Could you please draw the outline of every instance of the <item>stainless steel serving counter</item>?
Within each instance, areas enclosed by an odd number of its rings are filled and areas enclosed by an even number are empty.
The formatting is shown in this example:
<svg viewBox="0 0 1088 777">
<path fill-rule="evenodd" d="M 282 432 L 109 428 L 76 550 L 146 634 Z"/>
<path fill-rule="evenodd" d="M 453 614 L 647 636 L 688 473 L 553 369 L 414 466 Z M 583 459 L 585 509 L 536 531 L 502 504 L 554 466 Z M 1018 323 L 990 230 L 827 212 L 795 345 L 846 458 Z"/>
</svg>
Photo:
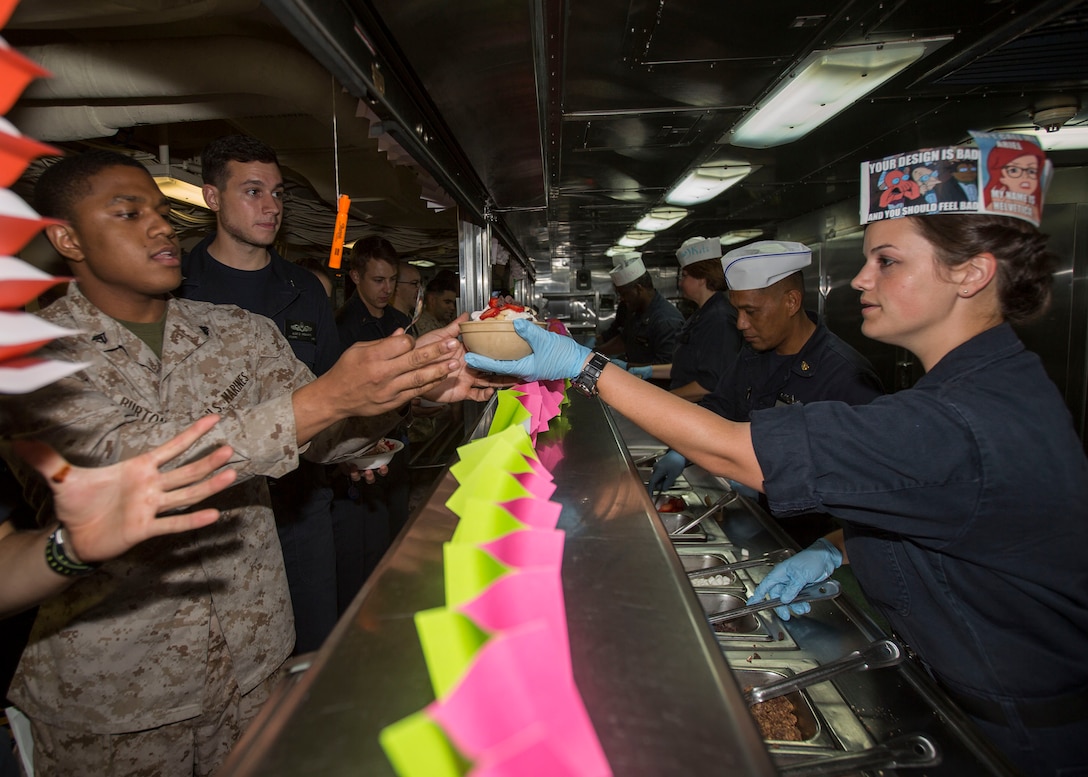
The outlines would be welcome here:
<svg viewBox="0 0 1088 777">
<path fill-rule="evenodd" d="M 573 394 L 564 414 L 571 428 L 559 442 L 564 459 L 552 469 L 558 487 L 552 498 L 563 506 L 558 526 L 566 532 L 562 575 L 575 680 L 614 773 L 621 776 L 701 774 L 773 775 L 776 771 L 678 557 L 655 512 L 605 405 Z M 457 485 L 448 471 L 372 576 L 325 645 L 273 697 L 228 759 L 222 773 L 238 775 L 394 775 L 377 739 L 381 728 L 425 707 L 434 699 L 412 617 L 416 611 L 443 605 L 442 544 L 451 538 L 457 519 L 443 506 Z M 487 428 L 491 413 L 485 413 L 475 434 Z"/>
</svg>

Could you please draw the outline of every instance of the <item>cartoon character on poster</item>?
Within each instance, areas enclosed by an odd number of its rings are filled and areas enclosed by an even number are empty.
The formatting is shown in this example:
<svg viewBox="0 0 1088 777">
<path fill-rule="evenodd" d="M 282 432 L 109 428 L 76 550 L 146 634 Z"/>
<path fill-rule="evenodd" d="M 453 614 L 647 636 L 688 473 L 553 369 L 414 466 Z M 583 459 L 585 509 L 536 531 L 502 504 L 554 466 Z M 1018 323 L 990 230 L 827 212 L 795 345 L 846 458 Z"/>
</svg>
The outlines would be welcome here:
<svg viewBox="0 0 1088 777">
<path fill-rule="evenodd" d="M 938 201 L 978 201 L 978 165 L 976 159 L 962 159 L 952 163 L 943 163 L 942 168 L 941 180 L 937 189 Z"/>
<path fill-rule="evenodd" d="M 893 169 L 882 174 L 878 180 L 878 188 L 881 192 L 879 203 L 881 207 L 887 210 L 893 210 L 904 206 L 906 200 L 916 200 L 922 195 L 918 186 L 907 173 L 899 169 Z"/>
<path fill-rule="evenodd" d="M 915 166 L 911 171 L 911 179 L 917 184 L 920 196 L 928 203 L 936 203 L 938 199 L 935 189 L 939 181 L 938 170 L 924 165 Z"/>
<path fill-rule="evenodd" d="M 983 171 L 981 211 L 997 215 L 1005 215 L 1023 218 L 1038 226 L 1041 216 L 1043 194 L 1049 181 L 1052 168 L 1043 150 L 1033 137 L 1008 133 L 972 133 L 981 153 L 980 167 Z"/>
</svg>

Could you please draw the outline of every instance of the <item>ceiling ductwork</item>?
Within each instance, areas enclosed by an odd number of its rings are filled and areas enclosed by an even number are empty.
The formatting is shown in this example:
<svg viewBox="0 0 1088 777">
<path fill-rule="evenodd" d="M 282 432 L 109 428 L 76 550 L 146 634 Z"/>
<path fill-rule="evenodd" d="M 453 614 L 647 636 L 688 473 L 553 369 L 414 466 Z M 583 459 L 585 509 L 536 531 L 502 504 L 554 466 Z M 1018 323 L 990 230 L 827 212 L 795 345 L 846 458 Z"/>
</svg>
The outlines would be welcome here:
<svg viewBox="0 0 1088 777">
<path fill-rule="evenodd" d="M 322 120 L 329 138 L 335 112 L 340 145 L 346 148 L 363 148 L 377 154 L 377 142 L 369 137 L 369 121 L 355 118 L 357 100 L 337 87 L 328 73 L 302 51 L 273 42 L 234 36 L 222 37 L 27 46 L 19 51 L 53 75 L 32 83 L 8 118 L 24 133 L 50 143 L 111 137 L 121 129 L 144 125 L 163 125 L 219 119 L 231 120 L 300 115 Z M 330 171 L 306 170 L 306 154 L 293 159 L 290 149 L 282 149 L 283 162 L 314 181 L 320 197 L 335 202 L 335 182 L 330 180 Z M 179 67 L 176 59 L 161 56 L 167 50 L 184 52 L 184 66 Z"/>
<path fill-rule="evenodd" d="M 88 2 L 84 0 L 51 0 L 46 1 L 24 0 L 14 14 L 12 25 L 22 29 L 64 29 L 79 28 L 128 27 L 152 24 L 169 24 L 251 12 L 261 5 L 259 0 L 190 0 L 179 2 L 175 0 L 126 0 L 122 2 Z"/>
<path fill-rule="evenodd" d="M 315 237 L 331 232 L 338 193 L 353 197 L 349 240 L 385 225 L 392 237 L 399 228 L 412 229 L 437 218 L 427 202 L 448 200 L 417 166 L 380 146 L 371 123 L 355 97 L 343 90 L 330 73 L 299 47 L 264 38 L 235 35 L 72 42 L 19 46 L 20 53 L 52 74 L 31 84 L 7 117 L 25 134 L 53 144 L 106 141 L 134 128 L 155 128 L 156 142 L 178 148 L 186 126 L 205 121 L 207 139 L 232 130 L 257 135 L 276 148 L 286 175 L 322 201 L 328 207 L 308 209 L 308 219 L 321 210 L 328 211 L 328 229 L 314 232 Z M 435 242 L 403 231 L 399 244 L 407 249 L 422 248 Z M 202 141 L 174 162 L 183 163 L 199 154 Z M 337 168 L 329 154 L 334 138 L 341 165 Z M 453 228 L 449 218 L 440 226 Z M 117 140 L 125 147 L 127 135 Z"/>
</svg>

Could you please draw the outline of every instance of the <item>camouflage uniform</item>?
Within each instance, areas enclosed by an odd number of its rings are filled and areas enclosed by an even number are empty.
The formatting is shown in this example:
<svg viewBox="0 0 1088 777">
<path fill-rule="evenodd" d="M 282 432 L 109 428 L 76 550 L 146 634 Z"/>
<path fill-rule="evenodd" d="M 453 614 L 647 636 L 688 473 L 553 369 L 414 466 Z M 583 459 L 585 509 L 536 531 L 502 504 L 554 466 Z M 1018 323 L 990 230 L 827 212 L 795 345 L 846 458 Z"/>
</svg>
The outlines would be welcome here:
<svg viewBox="0 0 1088 777">
<path fill-rule="evenodd" d="M 279 476 L 295 467 L 299 456 L 329 463 L 345 459 L 371 444 L 399 420 L 396 414 L 335 424 L 302 449 L 297 446 L 291 393 L 314 378 L 270 320 L 235 307 L 172 299 L 168 304 L 161 362 L 141 340 L 90 303 L 72 283 L 66 296 L 41 313 L 42 317 L 85 334 L 56 341 L 45 350 L 51 357 L 92 363 L 88 369 L 33 394 L 3 400 L 5 431 L 47 441 L 74 463 L 85 466 L 110 464 L 160 445 L 203 414 L 215 412 L 223 417 L 193 456 L 225 441 L 233 447 L 232 466 L 239 471 L 239 482 L 208 502 L 224 512 L 218 523 L 203 530 L 147 540 L 43 604 L 8 697 L 31 718 L 70 730 L 104 733 L 133 732 L 200 716 L 208 664 L 216 660 L 209 652 L 209 633 L 213 615 L 218 619 L 240 692 L 246 694 L 270 677 L 291 652 L 293 633 L 290 600 L 264 476 Z M 42 522 L 50 521 L 46 486 L 21 463 L 11 462 Z"/>
</svg>

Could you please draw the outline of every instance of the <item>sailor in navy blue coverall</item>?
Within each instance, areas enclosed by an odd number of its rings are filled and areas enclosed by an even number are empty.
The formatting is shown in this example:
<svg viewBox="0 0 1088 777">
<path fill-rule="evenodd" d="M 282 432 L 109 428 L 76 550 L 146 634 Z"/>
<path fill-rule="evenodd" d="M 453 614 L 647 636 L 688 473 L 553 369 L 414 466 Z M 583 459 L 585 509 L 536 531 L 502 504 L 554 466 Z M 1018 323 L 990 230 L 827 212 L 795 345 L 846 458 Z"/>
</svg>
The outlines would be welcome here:
<svg viewBox="0 0 1088 777">
<path fill-rule="evenodd" d="M 253 138 L 230 136 L 213 141 L 205 150 L 202 171 L 219 227 L 183 257 L 183 281 L 175 296 L 219 304 L 233 304 L 273 320 L 298 358 L 319 376 L 332 367 L 342 353 L 330 302 L 323 287 L 314 274 L 281 258 L 272 245 L 281 219 L 283 182 L 274 151 Z M 332 519 L 332 492 L 325 466 L 301 458 L 297 469 L 280 478 L 268 480 L 294 610 L 296 637 L 295 653 L 317 650 L 338 620 L 336 547 Z M 235 262 L 254 269 L 242 269 L 225 263 L 238 255 L 254 263 Z M 222 177 L 216 183 L 209 176 Z"/>
<path fill-rule="evenodd" d="M 333 506 L 334 522 L 340 536 L 351 535 L 355 537 L 351 544 L 361 543 L 363 547 L 363 563 L 341 593 L 342 598 L 359 589 L 376 566 L 408 518 L 410 482 L 407 428 L 403 425 L 389 434 L 406 445 L 390 462 L 386 475 L 375 478 L 374 482 L 353 484 L 345 491 L 337 485 Z M 357 288 L 336 312 L 335 321 L 342 348 L 346 349 L 356 342 L 374 341 L 390 336 L 398 329 L 407 329 L 411 319 L 391 304 L 396 287 L 399 259 L 393 246 L 384 238 L 368 237 L 356 242 L 349 257 L 351 278 Z"/>
<path fill-rule="evenodd" d="M 773 254 L 745 256 L 744 261 L 729 263 L 730 252 L 724 261 L 731 297 L 738 312 L 738 327 L 747 343 L 713 391 L 697 403 L 725 418 L 740 422 L 748 422 L 753 411 L 779 405 L 804 404 L 825 400 L 836 400 L 861 405 L 884 393 L 880 381 L 868 361 L 802 307 L 804 283 L 800 271 L 811 263 L 811 251 L 801 243 L 764 241 L 749 248 L 754 251 L 761 246 Z M 781 522 L 782 528 L 803 546 L 835 527 L 829 516 L 814 514 Z M 654 492 L 670 487 L 669 476 L 678 475 L 679 454 L 670 451 L 656 466 L 649 485 Z M 738 485 L 737 489 L 754 498 L 756 493 Z"/>
</svg>

